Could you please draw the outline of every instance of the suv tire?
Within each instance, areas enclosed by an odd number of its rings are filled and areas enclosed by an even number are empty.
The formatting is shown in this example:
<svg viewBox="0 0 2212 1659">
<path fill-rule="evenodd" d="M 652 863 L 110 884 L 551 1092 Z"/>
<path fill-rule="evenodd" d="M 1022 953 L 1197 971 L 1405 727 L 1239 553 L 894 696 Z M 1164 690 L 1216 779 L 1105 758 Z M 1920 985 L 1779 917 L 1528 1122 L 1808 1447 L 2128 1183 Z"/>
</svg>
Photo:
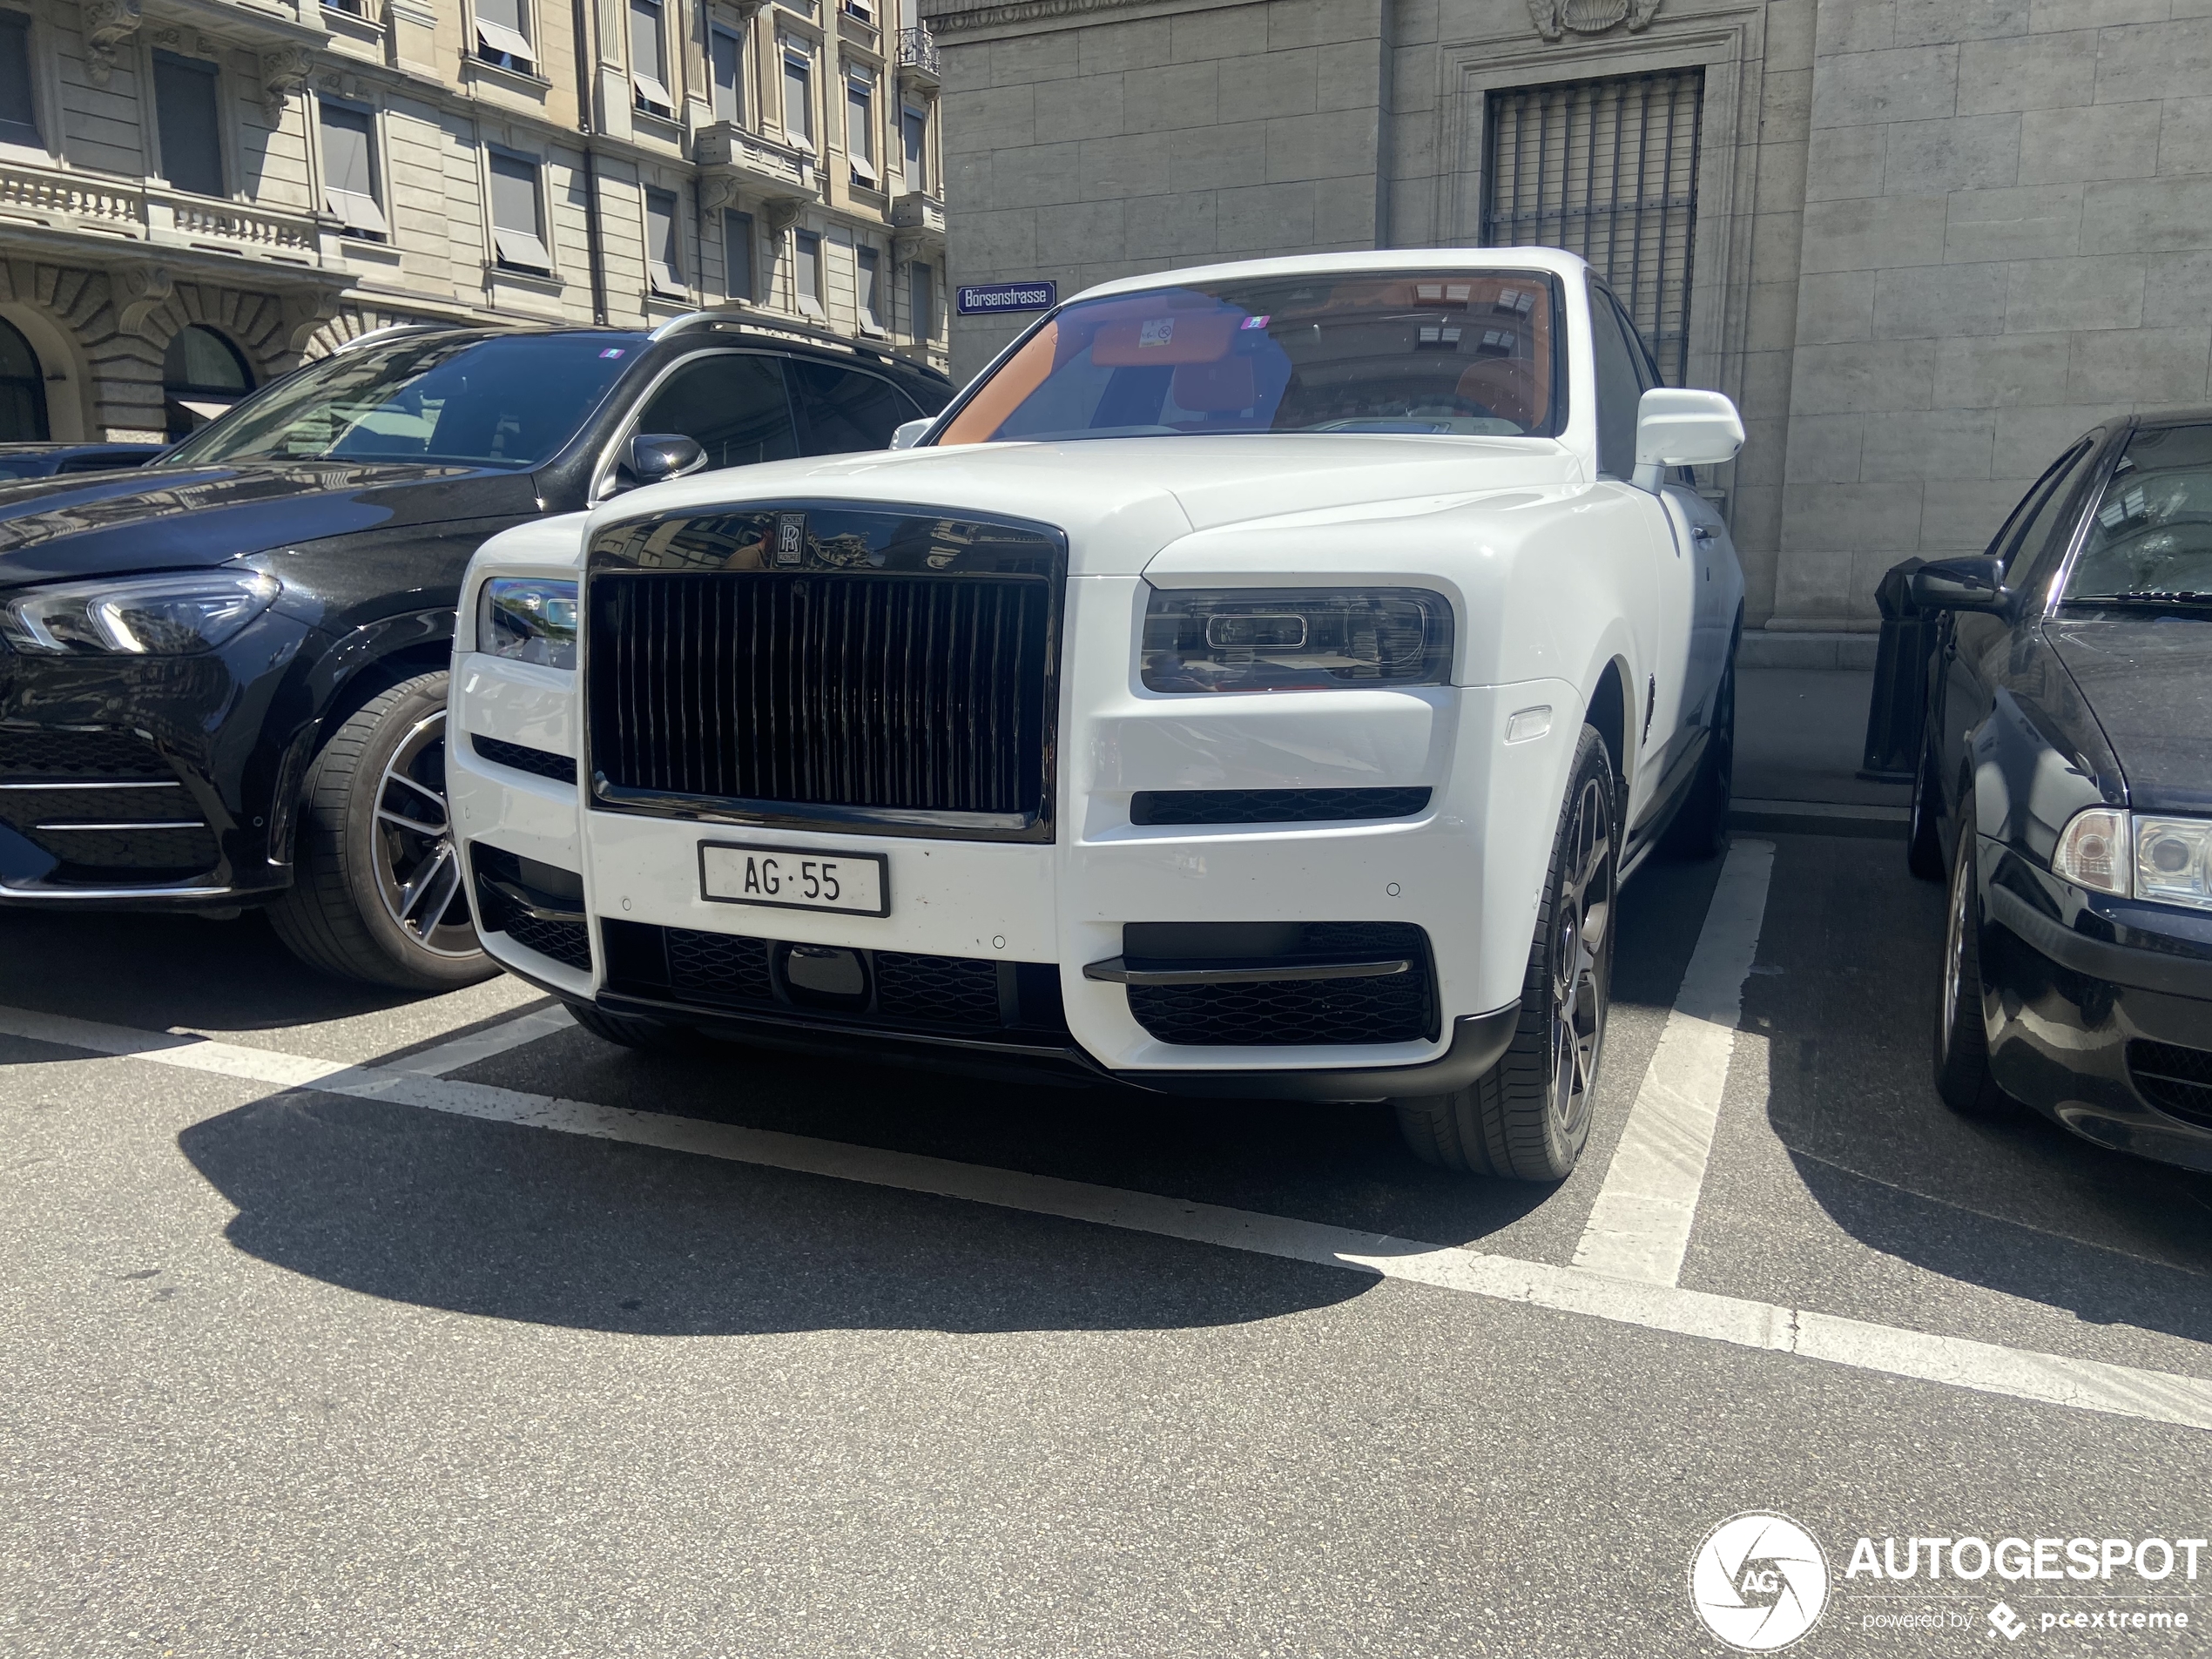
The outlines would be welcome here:
<svg viewBox="0 0 2212 1659">
<path fill-rule="evenodd" d="M 1934 1032 L 1933 1071 L 1938 1093 L 1952 1110 L 1966 1116 L 1989 1118 L 2006 1116 L 2017 1109 L 2015 1103 L 1999 1088 L 1989 1070 L 1983 981 L 1979 963 L 1979 925 L 1975 861 L 1977 835 L 1971 824 L 1961 824 L 1957 856 L 1953 861 L 1942 980 Z"/>
<path fill-rule="evenodd" d="M 499 971 L 478 944 L 468 908 L 464 874 L 446 811 L 443 764 L 448 674 L 442 671 L 410 678 L 376 696 L 343 721 L 308 767 L 296 838 L 293 885 L 268 911 L 281 942 L 307 964 L 336 975 L 411 990 L 448 990 L 482 981 Z"/>
<path fill-rule="evenodd" d="M 1618 790 L 1611 757 L 1598 731 L 1583 725 L 1541 898 L 1514 1037 L 1498 1064 L 1467 1088 L 1452 1094 L 1393 1102 L 1402 1136 L 1412 1151 L 1425 1163 L 1458 1171 L 1554 1183 L 1571 1173 L 1588 1140 L 1608 1000 L 1619 853 Z"/>
</svg>

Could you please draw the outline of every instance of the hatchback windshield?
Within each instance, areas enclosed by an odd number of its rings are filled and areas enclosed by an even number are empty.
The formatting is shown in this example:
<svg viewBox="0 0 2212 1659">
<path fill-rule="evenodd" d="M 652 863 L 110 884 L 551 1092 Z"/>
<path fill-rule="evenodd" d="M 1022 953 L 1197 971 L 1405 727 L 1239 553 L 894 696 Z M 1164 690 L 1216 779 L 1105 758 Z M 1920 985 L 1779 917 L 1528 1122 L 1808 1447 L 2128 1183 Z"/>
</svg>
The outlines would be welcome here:
<svg viewBox="0 0 2212 1659">
<path fill-rule="evenodd" d="M 384 460 L 523 469 L 550 458 L 573 434 L 644 342 L 642 336 L 591 334 L 413 338 L 340 354 L 270 387 L 161 458 L 163 469 L 287 460 Z"/>
<path fill-rule="evenodd" d="M 938 442 L 944 443 L 1267 432 L 1339 432 L 1513 435 L 1554 433 L 1559 410 L 1553 284 L 1547 275 L 1523 271 L 1293 277 L 1173 287 L 1068 305 L 975 391 Z"/>
<path fill-rule="evenodd" d="M 2212 597 L 2212 425 L 2157 428 L 2134 435 L 2096 509 L 2085 544 L 2067 576 L 2063 599 Z"/>
</svg>

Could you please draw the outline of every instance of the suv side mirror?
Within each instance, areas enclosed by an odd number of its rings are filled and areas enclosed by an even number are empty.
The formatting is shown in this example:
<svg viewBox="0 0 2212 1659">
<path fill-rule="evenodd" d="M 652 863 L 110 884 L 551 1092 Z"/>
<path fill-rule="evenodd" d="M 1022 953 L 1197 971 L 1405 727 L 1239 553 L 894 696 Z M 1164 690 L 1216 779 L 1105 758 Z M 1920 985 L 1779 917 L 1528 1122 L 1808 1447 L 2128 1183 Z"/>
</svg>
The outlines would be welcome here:
<svg viewBox="0 0 2212 1659">
<path fill-rule="evenodd" d="M 887 448 L 893 450 L 901 450 L 914 446 L 929 429 L 934 423 L 934 417 L 923 417 L 901 423 L 895 428 Z"/>
<path fill-rule="evenodd" d="M 705 468 L 708 457 L 699 442 L 681 434 L 640 434 L 632 438 L 624 459 L 624 469 L 636 485 L 644 486 L 687 475 Z"/>
<path fill-rule="evenodd" d="M 1921 610 L 1985 612 L 2002 615 L 2009 610 L 2013 596 L 2004 584 L 2005 567 L 2002 559 L 1985 555 L 1956 557 L 1925 563 L 1909 576 L 1909 590 L 1913 604 Z"/>
<path fill-rule="evenodd" d="M 1740 415 L 1728 396 L 1714 391 L 1686 388 L 1655 388 L 1642 394 L 1637 414 L 1635 484 L 1656 492 L 1668 468 L 1720 464 L 1734 459 L 1745 440 Z"/>
</svg>

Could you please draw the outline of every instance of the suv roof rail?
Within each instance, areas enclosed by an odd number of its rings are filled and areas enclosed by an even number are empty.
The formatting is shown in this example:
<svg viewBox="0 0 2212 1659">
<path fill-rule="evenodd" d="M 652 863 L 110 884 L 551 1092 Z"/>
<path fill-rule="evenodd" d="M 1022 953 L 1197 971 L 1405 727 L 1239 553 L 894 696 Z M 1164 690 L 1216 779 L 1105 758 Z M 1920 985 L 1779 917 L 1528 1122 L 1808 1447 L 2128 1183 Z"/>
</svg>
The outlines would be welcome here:
<svg viewBox="0 0 2212 1659">
<path fill-rule="evenodd" d="M 942 374 L 928 363 L 901 356 L 871 341 L 854 338 L 813 324 L 735 307 L 690 312 L 657 326 L 648 335 L 654 342 L 693 331 L 720 330 L 751 333 L 816 345 L 887 364 L 897 364 L 930 374 Z"/>
<path fill-rule="evenodd" d="M 335 347 L 328 355 L 334 356 L 344 354 L 366 344 L 409 334 L 449 328 L 455 325 L 443 323 L 417 322 L 388 325 L 368 330 Z"/>
</svg>

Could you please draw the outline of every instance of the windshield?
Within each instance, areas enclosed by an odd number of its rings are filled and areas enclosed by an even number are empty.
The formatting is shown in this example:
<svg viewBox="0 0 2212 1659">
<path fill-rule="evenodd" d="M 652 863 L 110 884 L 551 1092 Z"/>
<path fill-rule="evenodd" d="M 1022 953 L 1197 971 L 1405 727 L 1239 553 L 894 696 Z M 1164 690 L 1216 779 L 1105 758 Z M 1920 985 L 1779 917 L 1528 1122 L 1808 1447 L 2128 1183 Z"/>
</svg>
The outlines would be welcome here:
<svg viewBox="0 0 2212 1659">
<path fill-rule="evenodd" d="M 1283 277 L 1244 282 L 1178 286 L 1065 306 L 974 392 L 939 443 L 1270 432 L 1346 432 L 1508 435 L 1554 433 L 1559 412 L 1552 280 L 1527 271 Z"/>
<path fill-rule="evenodd" d="M 2155 428 L 2134 435 L 2096 509 L 2083 547 L 2067 577 L 2061 598 L 2074 601 L 2104 598 L 2212 597 L 2212 425 Z"/>
<path fill-rule="evenodd" d="M 560 450 L 644 343 L 643 336 L 592 334 L 416 337 L 340 354 L 271 386 L 161 457 L 162 469 L 269 461 L 314 460 L 402 461 L 521 469 L 539 464 Z"/>
<path fill-rule="evenodd" d="M 0 481 L 30 478 L 44 475 L 51 468 L 52 463 L 44 456 L 25 455 L 11 456 L 0 455 Z"/>
</svg>

